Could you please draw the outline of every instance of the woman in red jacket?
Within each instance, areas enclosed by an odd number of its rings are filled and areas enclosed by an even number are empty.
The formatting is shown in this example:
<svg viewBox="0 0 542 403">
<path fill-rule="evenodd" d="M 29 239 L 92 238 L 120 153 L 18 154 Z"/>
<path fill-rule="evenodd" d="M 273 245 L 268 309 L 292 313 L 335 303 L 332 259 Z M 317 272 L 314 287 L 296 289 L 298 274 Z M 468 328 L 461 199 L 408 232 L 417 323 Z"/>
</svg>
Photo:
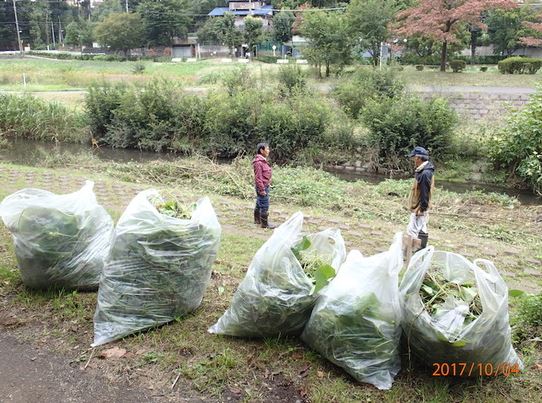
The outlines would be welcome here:
<svg viewBox="0 0 542 403">
<path fill-rule="evenodd" d="M 255 224 L 259 224 L 263 228 L 268 228 L 272 229 L 276 227 L 268 222 L 269 198 L 269 187 L 271 183 L 272 175 L 272 169 L 267 160 L 270 152 L 269 144 L 265 143 L 260 143 L 257 147 L 257 153 L 252 162 L 255 176 L 256 201 L 256 205 L 254 209 L 254 220 Z"/>
</svg>

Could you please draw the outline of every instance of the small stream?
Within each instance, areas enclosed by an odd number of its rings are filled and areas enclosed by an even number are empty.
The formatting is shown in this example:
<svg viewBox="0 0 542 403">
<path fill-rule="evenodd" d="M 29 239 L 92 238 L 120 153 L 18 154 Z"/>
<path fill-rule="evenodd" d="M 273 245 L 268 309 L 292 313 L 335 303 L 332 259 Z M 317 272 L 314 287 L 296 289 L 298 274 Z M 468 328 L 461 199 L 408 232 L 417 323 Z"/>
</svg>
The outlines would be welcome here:
<svg viewBox="0 0 542 403">
<path fill-rule="evenodd" d="M 113 149 L 104 147 L 96 150 L 85 144 L 59 143 L 58 144 L 18 139 L 10 143 L 9 147 L 0 149 L 0 160 L 16 164 L 34 166 L 41 160 L 53 153 L 66 153 L 77 154 L 91 152 L 101 160 L 111 162 L 146 162 L 158 160 L 166 160 L 171 161 L 184 158 L 175 154 L 159 153 L 129 149 Z M 448 182 L 437 180 L 438 187 L 458 193 L 474 190 L 507 194 L 516 197 L 523 205 L 542 205 L 542 198 L 528 191 L 509 188 L 492 184 Z M 378 183 L 388 178 L 384 175 L 329 169 L 327 171 L 344 180 L 350 181 L 363 180 L 370 183 Z"/>
</svg>

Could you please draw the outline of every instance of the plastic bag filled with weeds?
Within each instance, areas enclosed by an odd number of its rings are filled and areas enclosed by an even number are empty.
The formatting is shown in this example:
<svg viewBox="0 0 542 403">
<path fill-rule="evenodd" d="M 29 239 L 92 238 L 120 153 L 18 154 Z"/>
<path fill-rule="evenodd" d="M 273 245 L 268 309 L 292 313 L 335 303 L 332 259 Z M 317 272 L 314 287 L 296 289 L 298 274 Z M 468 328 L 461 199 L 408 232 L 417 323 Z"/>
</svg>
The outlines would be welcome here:
<svg viewBox="0 0 542 403">
<path fill-rule="evenodd" d="M 296 335 L 300 334 L 308 319 L 320 290 L 333 277 L 345 258 L 345 245 L 339 230 L 331 229 L 305 236 L 302 235 L 303 214 L 298 212 L 275 230 L 272 235 L 257 252 L 252 261 L 245 277 L 234 294 L 230 307 L 214 326 L 209 328 L 210 333 L 244 337 L 264 337 L 280 335 Z"/>
<path fill-rule="evenodd" d="M 113 226 L 113 221 L 105 209 L 98 204 L 93 189 L 94 183 L 88 180 L 80 190 L 69 194 L 59 195 L 43 190 L 30 188 L 21 190 L 5 198 L 0 205 L 0 216 L 12 235 L 15 246 L 15 251 L 23 282 L 28 287 L 38 289 L 60 288 L 69 289 L 95 289 L 98 285 L 105 258 L 108 252 Z"/>
<path fill-rule="evenodd" d="M 479 259 L 472 262 L 461 255 L 449 252 L 436 251 L 431 246 L 414 255 L 400 283 L 400 291 L 403 304 L 403 329 L 411 350 L 428 365 L 435 363 L 466 363 L 467 367 L 481 365 L 492 364 L 495 371 L 512 367 L 522 368 L 522 364 L 512 346 L 508 310 L 508 288 L 495 267 L 490 261 Z M 469 371 L 463 371 L 462 376 L 469 376 Z M 471 376 L 481 371 L 470 371 Z"/>
<path fill-rule="evenodd" d="M 398 286 L 398 276 L 403 264 L 402 253 L 402 233 L 397 233 L 389 251 L 365 258 L 358 250 L 351 251 L 337 275 L 323 291 L 302 334 L 302 338 L 310 347 L 335 364 L 341 367 L 358 381 L 369 383 L 380 389 L 391 389 L 393 380 L 401 368 L 399 353 L 401 311 Z"/>
<path fill-rule="evenodd" d="M 200 305 L 205 291 L 210 281 L 212 267 L 220 242 L 221 228 L 214 210 L 208 198 L 202 198 L 194 206 L 186 207 L 174 200 L 166 200 L 155 190 L 151 189 L 140 193 L 132 200 L 116 226 L 110 253 L 107 259 L 100 285 L 94 322 L 94 347 L 126 336 L 142 330 L 169 322 L 196 309 Z"/>
</svg>

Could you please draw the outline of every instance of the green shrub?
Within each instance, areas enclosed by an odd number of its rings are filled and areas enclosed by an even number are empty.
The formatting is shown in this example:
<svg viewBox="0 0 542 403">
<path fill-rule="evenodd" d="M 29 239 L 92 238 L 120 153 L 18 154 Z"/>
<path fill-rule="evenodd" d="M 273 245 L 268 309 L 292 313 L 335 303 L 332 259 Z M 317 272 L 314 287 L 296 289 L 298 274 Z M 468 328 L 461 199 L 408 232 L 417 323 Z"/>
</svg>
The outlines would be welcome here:
<svg viewBox="0 0 542 403">
<path fill-rule="evenodd" d="M 133 147 L 147 150 L 160 151 L 166 151 L 175 131 L 175 121 L 177 110 L 175 103 L 175 86 L 170 83 L 152 81 L 141 90 L 133 89 L 124 93 L 119 106 L 113 113 L 114 117 L 106 135 L 107 142 L 114 147 L 125 148 Z"/>
<path fill-rule="evenodd" d="M 415 67 L 417 71 L 423 71 L 424 69 L 424 65 L 416 65 Z"/>
<path fill-rule="evenodd" d="M 476 64 L 496 64 L 500 61 L 506 58 L 508 56 L 496 55 L 487 55 L 483 56 L 474 56 L 474 59 L 470 56 L 456 56 L 456 59 L 463 60 L 469 63 Z"/>
<path fill-rule="evenodd" d="M 434 157 L 440 157 L 446 153 L 450 144 L 452 130 L 457 120 L 456 114 L 444 99 L 434 99 L 427 102 L 412 96 L 405 96 L 398 98 L 393 98 L 384 100 L 370 101 L 361 117 L 370 132 L 369 139 L 370 144 L 378 149 L 381 162 L 392 162 L 402 161 L 404 157 L 414 146 L 419 145 L 429 149 Z"/>
<path fill-rule="evenodd" d="M 267 139 L 273 146 L 273 158 L 279 162 L 290 162 L 296 159 L 296 155 L 311 144 L 320 144 L 331 116 L 331 110 L 327 104 L 316 98 L 298 93 L 284 102 L 270 102 L 264 106 L 260 115 L 257 128 L 262 139 Z"/>
<path fill-rule="evenodd" d="M 241 89 L 242 86 L 233 86 L 228 93 L 214 93 L 209 96 L 209 107 L 205 125 L 210 137 L 209 150 L 212 154 L 223 157 L 233 157 L 253 149 L 257 143 L 263 140 L 260 136 L 257 125 L 264 104 L 271 102 L 271 98 L 268 93 L 259 89 Z"/>
<path fill-rule="evenodd" d="M 306 78 L 306 74 L 299 66 L 295 65 L 284 65 L 286 66 L 281 66 L 278 72 L 278 79 L 280 88 L 282 92 L 286 95 L 291 95 L 296 92 L 301 92 L 305 90 L 307 85 Z"/>
<path fill-rule="evenodd" d="M 140 63 L 136 63 L 132 68 L 132 73 L 135 74 L 142 74 L 144 73 L 146 68 L 144 64 Z"/>
<path fill-rule="evenodd" d="M 99 84 L 95 83 L 89 87 L 88 92 L 85 98 L 85 110 L 89 124 L 90 130 L 93 137 L 99 140 L 103 139 L 106 134 L 114 116 L 114 112 L 118 109 L 122 101 L 123 96 L 128 91 L 126 85 L 122 84 L 113 85 L 104 82 Z"/>
<path fill-rule="evenodd" d="M 398 59 L 401 64 L 406 65 L 419 65 L 436 66 L 440 65 L 440 54 L 436 54 L 428 56 L 420 56 L 416 54 L 411 53 L 407 53 L 402 56 Z M 501 60 L 505 59 L 507 56 L 496 55 L 480 56 L 476 56 L 473 58 L 470 56 L 462 56 L 449 53 L 450 60 L 452 57 L 457 60 L 463 60 L 468 63 L 477 64 L 497 64 Z"/>
<path fill-rule="evenodd" d="M 184 94 L 180 89 L 170 83 L 161 81 L 151 81 L 143 89 L 131 88 L 126 88 L 114 99 L 119 101 L 112 109 L 109 123 L 105 125 L 106 131 L 102 138 L 105 143 L 113 147 L 126 148 L 136 148 L 155 151 L 170 151 L 189 154 L 199 147 L 204 148 L 208 138 L 205 126 L 205 119 L 207 111 L 206 99 L 193 95 Z"/>
<path fill-rule="evenodd" d="M 520 297 L 517 312 L 512 318 L 513 332 L 514 338 L 516 342 L 523 342 L 536 337 L 539 337 L 542 332 L 542 294 L 536 295 L 525 295 Z"/>
<path fill-rule="evenodd" d="M 529 58 L 516 56 L 518 57 L 510 57 L 499 62 L 498 67 L 499 71 L 503 74 L 535 74 L 542 66 L 542 59 Z"/>
<path fill-rule="evenodd" d="M 114 54 L 107 54 L 105 55 L 98 55 L 94 56 L 93 60 L 100 61 L 124 61 L 128 60 L 126 57 Z"/>
<path fill-rule="evenodd" d="M 254 60 L 264 63 L 276 64 L 276 63 L 279 58 L 274 56 L 261 55 L 254 58 Z"/>
<path fill-rule="evenodd" d="M 480 66 L 480 71 L 482 72 L 486 72 L 488 71 L 488 67 L 486 66 L 482 66 L 481 68 Z"/>
<path fill-rule="evenodd" d="M 246 67 L 247 66 L 243 66 L 227 72 L 222 76 L 222 82 L 228 94 L 232 96 L 238 93 L 251 88 L 254 86 L 255 80 L 254 80 Z"/>
<path fill-rule="evenodd" d="M 22 96 L 14 95 L 0 94 L 0 133 L 4 138 L 17 137 L 36 140 L 72 142 L 83 142 L 88 140 L 84 119 L 79 114 L 56 102 L 48 102 L 38 98 L 27 95 Z"/>
<path fill-rule="evenodd" d="M 362 111 L 368 101 L 372 99 L 389 98 L 393 98 L 402 94 L 404 88 L 404 84 L 396 78 L 395 72 L 391 69 L 377 70 L 370 68 L 361 68 L 349 77 L 344 78 L 336 87 L 333 94 L 339 103 L 350 116 L 357 118 Z"/>
<path fill-rule="evenodd" d="M 542 195 L 542 90 L 538 90 L 523 109 L 511 115 L 508 120 L 506 127 L 498 133 L 491 139 L 489 147 L 490 151 L 490 157 L 497 167 L 507 169 L 510 173 L 518 176 L 530 186 L 536 192 Z"/>
<path fill-rule="evenodd" d="M 358 147 L 363 146 L 363 141 L 357 135 L 355 121 L 348 118 L 344 112 L 335 110 L 331 110 L 331 116 L 326 125 L 325 130 L 318 143 L 312 142 L 307 145 L 304 149 L 296 154 L 296 161 L 305 164 L 342 164 L 350 162 L 358 158 Z"/>
<path fill-rule="evenodd" d="M 455 73 L 462 72 L 466 67 L 466 62 L 462 60 L 456 60 L 451 60 L 449 63 L 450 67 L 451 67 L 453 72 Z"/>
</svg>

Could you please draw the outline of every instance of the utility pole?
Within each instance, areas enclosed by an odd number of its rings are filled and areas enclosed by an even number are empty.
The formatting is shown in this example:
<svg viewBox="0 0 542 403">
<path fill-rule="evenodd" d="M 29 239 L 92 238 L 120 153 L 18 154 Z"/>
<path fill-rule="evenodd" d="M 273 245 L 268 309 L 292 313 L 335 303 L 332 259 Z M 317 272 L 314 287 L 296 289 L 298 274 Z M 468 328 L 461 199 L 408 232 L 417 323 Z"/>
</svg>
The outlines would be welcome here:
<svg viewBox="0 0 542 403">
<path fill-rule="evenodd" d="M 57 18 L 59 19 L 58 34 L 58 38 L 59 46 L 63 46 L 63 38 L 61 22 L 60 16 Z"/>
<path fill-rule="evenodd" d="M 20 37 L 19 27 L 17 13 L 16 4 L 16 0 L 12 0 L 14 12 L 16 29 L 17 33 L 17 36 L 19 51 L 21 55 L 24 55 L 22 44 Z"/>
<path fill-rule="evenodd" d="M 53 43 L 53 48 L 56 49 L 56 42 L 55 38 L 54 23 L 52 19 L 51 24 L 52 39 Z"/>
<path fill-rule="evenodd" d="M 50 49 L 50 36 L 48 28 L 48 12 L 46 12 L 45 15 L 45 30 L 46 34 L 47 48 L 48 52 Z"/>
<path fill-rule="evenodd" d="M 125 0 L 125 8 L 127 14 L 129 11 L 128 4 L 128 0 Z"/>
</svg>

